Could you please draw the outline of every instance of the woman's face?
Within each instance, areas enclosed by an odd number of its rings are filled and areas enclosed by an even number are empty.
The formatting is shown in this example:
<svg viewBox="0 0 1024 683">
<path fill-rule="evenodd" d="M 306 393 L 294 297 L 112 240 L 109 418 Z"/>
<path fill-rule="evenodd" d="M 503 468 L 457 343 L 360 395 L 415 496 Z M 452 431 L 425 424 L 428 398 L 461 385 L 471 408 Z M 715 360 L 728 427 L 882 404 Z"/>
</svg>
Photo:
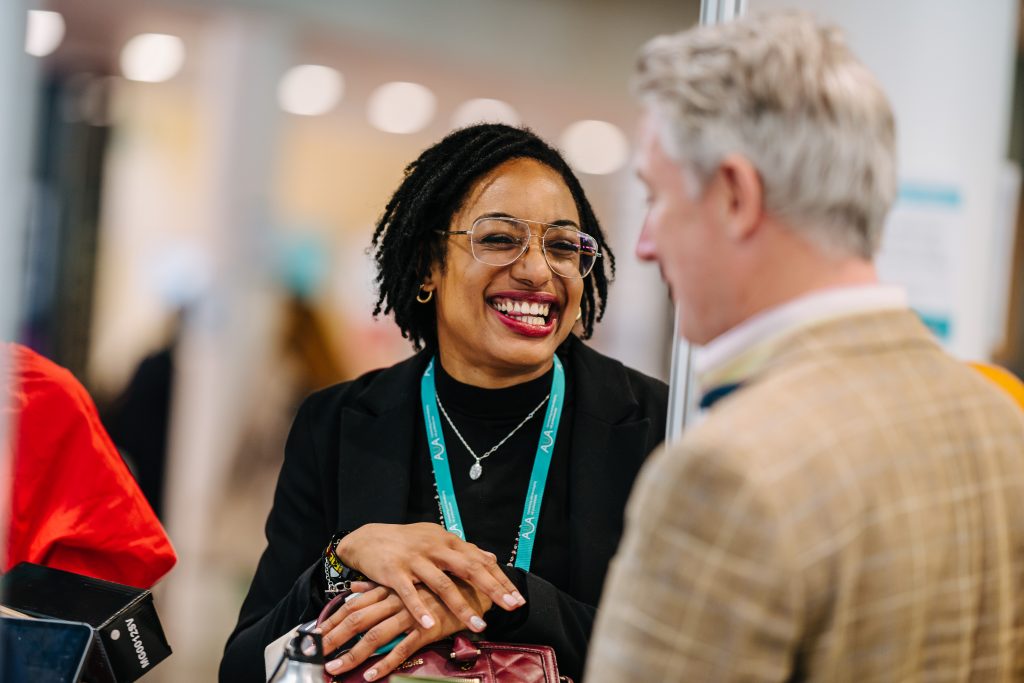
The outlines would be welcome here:
<svg viewBox="0 0 1024 683">
<path fill-rule="evenodd" d="M 449 230 L 469 230 L 477 219 L 490 213 L 536 222 L 529 225 L 534 236 L 526 253 L 510 265 L 498 267 L 480 262 L 473 257 L 469 235 L 448 235 L 445 267 L 435 265 L 424 287 L 435 291 L 438 345 L 442 364 L 457 380 L 480 386 L 499 387 L 518 383 L 541 375 L 550 367 L 556 348 L 568 337 L 577 319 L 584 287 L 582 279 L 564 278 L 554 274 L 546 263 L 540 244 L 545 224 L 568 223 L 578 228 L 580 219 L 573 196 L 558 172 L 534 159 L 513 159 L 493 169 L 471 187 L 461 209 L 454 215 Z"/>
</svg>

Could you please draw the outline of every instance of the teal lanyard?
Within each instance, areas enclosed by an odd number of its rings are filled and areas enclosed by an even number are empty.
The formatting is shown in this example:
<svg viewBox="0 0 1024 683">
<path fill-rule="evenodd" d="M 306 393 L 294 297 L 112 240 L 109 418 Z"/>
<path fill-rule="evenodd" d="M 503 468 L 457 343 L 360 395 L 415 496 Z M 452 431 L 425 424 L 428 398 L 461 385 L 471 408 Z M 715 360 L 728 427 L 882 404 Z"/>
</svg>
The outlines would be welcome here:
<svg viewBox="0 0 1024 683">
<path fill-rule="evenodd" d="M 565 390 L 564 371 L 558 356 L 554 356 L 554 369 L 551 392 L 537 448 L 519 530 L 515 566 L 529 572 L 539 515 L 563 406 Z M 444 524 L 448 531 L 465 540 L 464 532 L 454 490 L 444 437 L 440 425 L 434 377 L 434 358 L 428 365 L 421 379 L 421 399 L 432 465 Z"/>
</svg>

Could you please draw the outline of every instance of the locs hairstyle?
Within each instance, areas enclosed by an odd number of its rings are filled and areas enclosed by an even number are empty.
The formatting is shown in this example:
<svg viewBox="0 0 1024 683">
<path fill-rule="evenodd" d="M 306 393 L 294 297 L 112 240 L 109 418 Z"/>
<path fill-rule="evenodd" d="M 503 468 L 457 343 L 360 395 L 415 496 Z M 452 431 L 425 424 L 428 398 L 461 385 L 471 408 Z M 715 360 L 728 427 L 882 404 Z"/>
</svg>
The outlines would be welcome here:
<svg viewBox="0 0 1024 683">
<path fill-rule="evenodd" d="M 457 130 L 426 150 L 406 167 L 403 180 L 390 200 L 376 226 L 371 247 L 377 268 L 378 299 L 374 309 L 375 316 L 392 312 L 403 336 L 411 340 L 415 348 L 436 345 L 436 321 L 434 304 L 417 304 L 415 298 L 434 261 L 444 267 L 445 245 L 435 230 L 447 230 L 474 182 L 504 162 L 517 158 L 532 158 L 550 167 L 560 174 L 574 198 L 581 222 L 580 228 L 598 241 L 603 256 L 585 280 L 581 306 L 584 339 L 591 336 L 595 322 L 603 317 L 606 304 L 608 283 L 614 275 L 614 259 L 593 210 L 573 172 L 559 153 L 529 130 L 500 124 L 480 124 Z"/>
</svg>

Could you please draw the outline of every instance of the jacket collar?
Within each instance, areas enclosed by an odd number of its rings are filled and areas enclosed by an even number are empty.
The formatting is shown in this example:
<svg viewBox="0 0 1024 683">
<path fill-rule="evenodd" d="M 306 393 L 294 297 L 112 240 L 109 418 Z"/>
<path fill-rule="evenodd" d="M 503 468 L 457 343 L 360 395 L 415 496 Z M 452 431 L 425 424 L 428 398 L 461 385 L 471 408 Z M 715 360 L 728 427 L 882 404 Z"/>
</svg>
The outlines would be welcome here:
<svg viewBox="0 0 1024 683">
<path fill-rule="evenodd" d="M 747 376 L 738 377 L 736 381 L 707 387 L 704 398 L 713 397 L 712 404 L 725 397 L 718 394 L 742 393 L 742 387 L 754 385 L 763 378 L 784 369 L 805 363 L 818 362 L 827 357 L 848 357 L 864 355 L 887 349 L 937 348 L 939 343 L 911 309 L 895 309 L 849 315 L 811 325 L 789 336 L 758 364 L 758 370 Z"/>
<path fill-rule="evenodd" d="M 578 411 L 598 421 L 609 424 L 617 424 L 630 419 L 638 410 L 639 402 L 625 369 L 622 364 L 595 351 L 572 335 L 562 348 L 567 350 L 570 357 L 572 370 L 577 378 L 586 378 L 586 391 L 577 391 L 575 398 Z"/>
<path fill-rule="evenodd" d="M 596 604 L 602 592 L 606 567 L 617 549 L 623 526 L 624 505 L 650 447 L 651 418 L 643 414 L 631 380 L 622 364 L 598 353 L 574 337 L 571 341 L 571 367 L 575 373 L 574 398 L 576 407 L 569 455 L 570 575 L 572 594 L 587 603 Z"/>
<path fill-rule="evenodd" d="M 418 402 L 419 398 L 420 377 L 434 354 L 431 349 L 423 349 L 407 359 L 380 371 L 355 397 L 351 404 L 351 409 L 373 416 L 383 415 L 406 405 L 409 401 Z"/>
<path fill-rule="evenodd" d="M 938 343 L 932 334 L 911 309 L 901 309 L 851 315 L 808 327 L 792 335 L 787 341 L 765 364 L 763 370 L 758 375 L 771 373 L 781 368 L 801 363 L 818 361 L 823 357 L 859 356 L 876 353 L 882 350 L 921 348 L 938 348 Z"/>
<path fill-rule="evenodd" d="M 418 414 L 419 379 L 432 355 L 425 349 L 408 359 L 381 371 L 342 409 L 339 424 L 338 531 L 350 531 L 370 522 L 389 523 L 403 523 L 408 508 L 410 459 L 414 451 L 415 418 Z"/>
</svg>

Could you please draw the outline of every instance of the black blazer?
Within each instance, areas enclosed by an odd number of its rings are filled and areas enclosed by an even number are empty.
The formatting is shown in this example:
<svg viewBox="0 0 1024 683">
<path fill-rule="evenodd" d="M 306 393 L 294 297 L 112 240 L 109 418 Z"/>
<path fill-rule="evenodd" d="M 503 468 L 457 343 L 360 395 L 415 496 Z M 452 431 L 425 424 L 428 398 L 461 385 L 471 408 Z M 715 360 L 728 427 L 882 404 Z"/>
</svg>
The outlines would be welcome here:
<svg viewBox="0 0 1024 683">
<path fill-rule="evenodd" d="M 285 457 L 266 528 L 267 544 L 220 665 L 221 682 L 264 682 L 264 647 L 302 622 L 315 618 L 325 602 L 312 583 L 313 572 L 322 571 L 321 557 L 328 540 L 338 530 L 352 530 L 368 523 L 405 523 L 410 490 L 409 475 L 416 421 L 422 419 L 419 391 L 420 378 L 432 354 L 424 351 L 405 361 L 310 395 L 299 409 L 287 442 Z M 488 639 L 548 644 L 556 649 L 561 672 L 579 680 L 603 580 L 622 533 L 624 508 L 633 482 L 646 456 L 664 439 L 667 404 L 667 386 L 593 350 L 573 336 L 558 350 L 574 380 L 574 408 L 569 469 L 570 587 L 564 592 L 535 574 L 527 574 L 527 615 L 498 633 L 488 629 Z"/>
</svg>

